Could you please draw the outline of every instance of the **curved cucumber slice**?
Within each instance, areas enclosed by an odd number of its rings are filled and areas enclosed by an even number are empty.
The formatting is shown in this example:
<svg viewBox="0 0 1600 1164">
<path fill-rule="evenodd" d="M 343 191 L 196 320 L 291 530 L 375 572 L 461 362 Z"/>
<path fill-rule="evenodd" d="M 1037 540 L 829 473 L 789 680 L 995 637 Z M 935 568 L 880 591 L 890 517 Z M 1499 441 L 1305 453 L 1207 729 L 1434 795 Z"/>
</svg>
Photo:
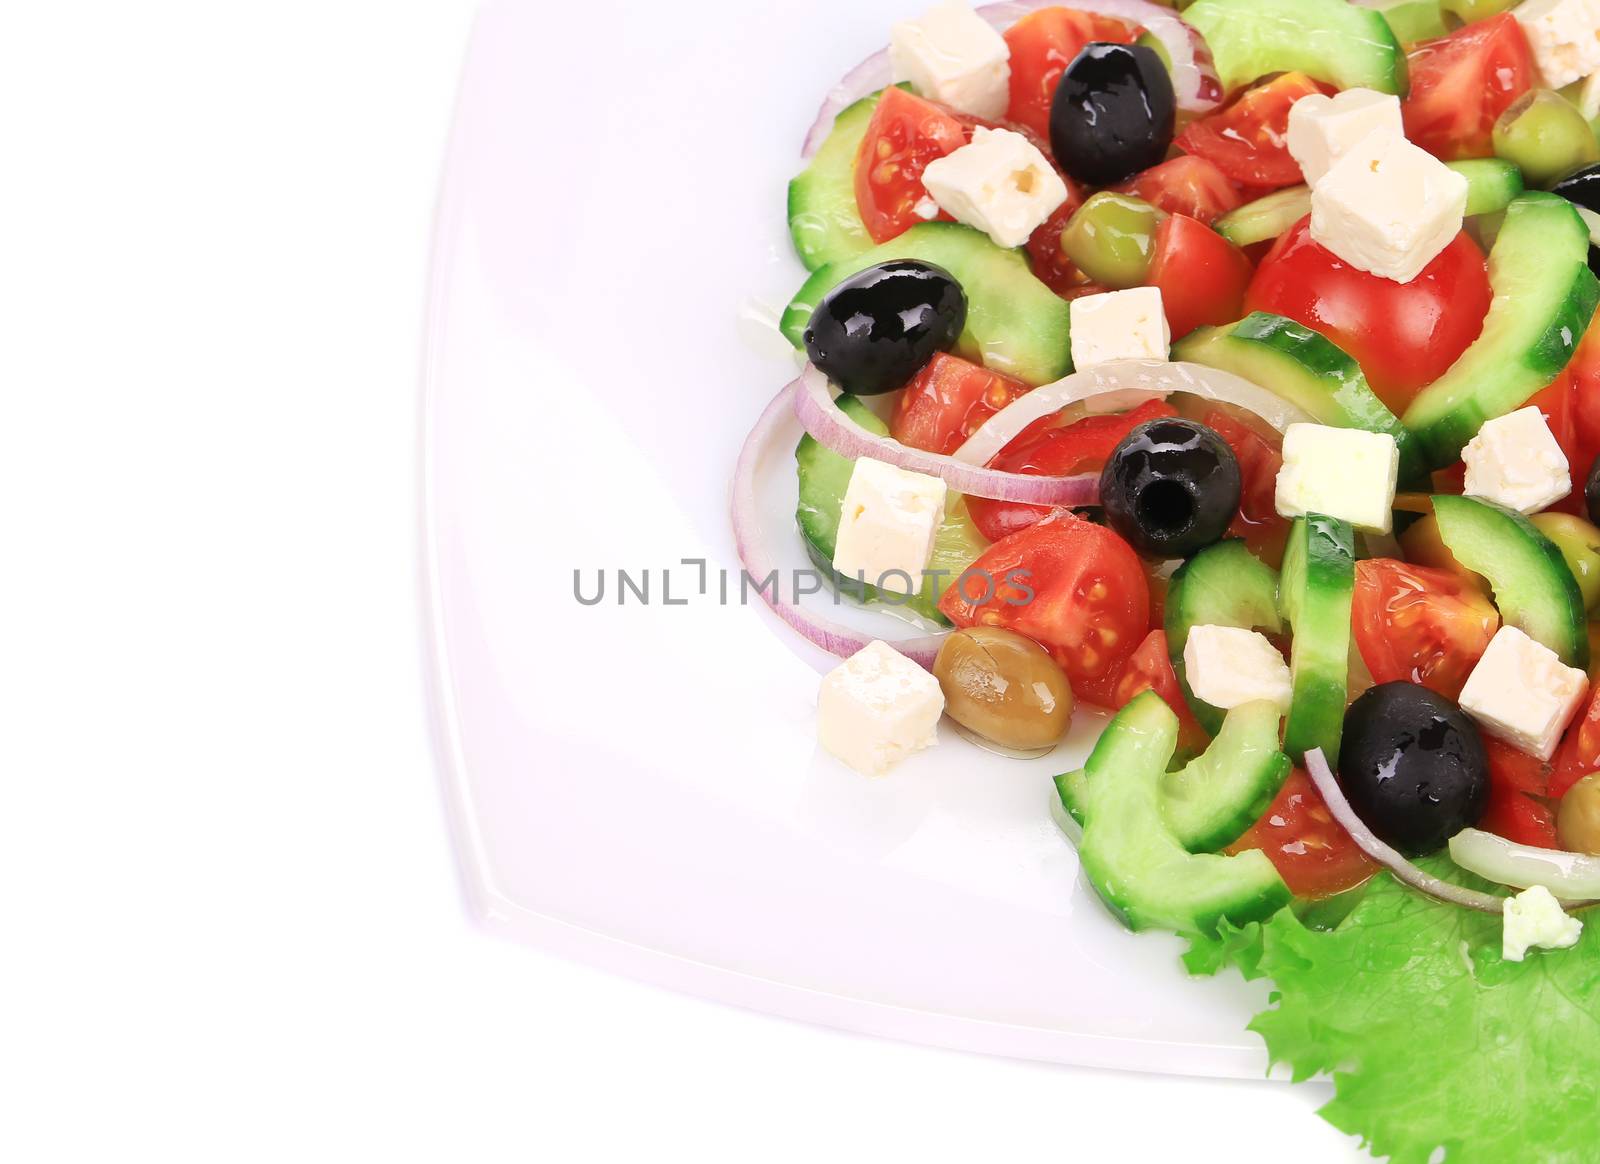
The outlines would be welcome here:
<svg viewBox="0 0 1600 1164">
<path fill-rule="evenodd" d="M 1182 933 L 1212 934 L 1223 917 L 1237 924 L 1268 917 L 1290 901 L 1290 892 L 1264 853 L 1254 849 L 1234 856 L 1190 853 L 1174 836 L 1162 816 L 1163 775 L 1177 743 L 1178 718 L 1157 694 L 1147 691 L 1130 702 L 1109 724 L 1083 770 L 1084 833 L 1078 850 L 1083 870 L 1102 899 L 1131 929 L 1163 928 Z"/>
<path fill-rule="evenodd" d="M 1514 411 L 1552 381 L 1566 365 L 1600 302 L 1600 284 L 1587 266 L 1589 238 L 1584 222 L 1566 200 L 1548 193 L 1527 192 L 1512 200 L 1487 262 L 1493 298 L 1480 335 L 1446 373 L 1416 397 L 1401 419 L 1416 436 L 1431 467 L 1451 465 L 1485 421 Z"/>
<path fill-rule="evenodd" d="M 1279 575 L 1252 555 L 1243 540 L 1229 539 L 1207 547 L 1177 570 L 1169 582 L 1164 624 L 1171 660 L 1186 701 L 1205 730 L 1215 736 L 1224 724 L 1222 712 L 1194 696 L 1187 683 L 1183 654 L 1190 628 L 1201 625 L 1233 626 L 1279 632 L 1282 626 L 1277 602 Z"/>
<path fill-rule="evenodd" d="M 1406 92 L 1406 57 L 1382 13 L 1340 0 L 1199 0 L 1184 11 L 1184 19 L 1200 33 L 1211 50 L 1222 85 L 1231 91 L 1269 73 L 1298 70 L 1341 89 L 1361 87 L 1402 95 Z"/>
<path fill-rule="evenodd" d="M 893 259 L 916 259 L 942 266 L 962 285 L 968 300 L 967 324 L 958 349 L 968 358 L 1037 386 L 1061 378 L 1071 371 L 1068 305 L 1033 275 L 1021 251 L 999 248 L 979 231 L 956 223 L 933 222 L 916 225 L 898 237 L 850 259 L 831 263 L 813 273 L 784 312 L 781 328 L 796 349 L 803 347 L 803 333 L 815 308 L 825 294 L 844 279 L 878 263 Z"/>
<path fill-rule="evenodd" d="M 1555 652 L 1568 666 L 1586 667 L 1589 650 L 1582 594 L 1559 549 L 1521 514 L 1477 498 L 1441 495 L 1432 498 L 1441 540 L 1461 565 L 1488 578 L 1504 624 L 1516 627 Z"/>
<path fill-rule="evenodd" d="M 1386 433 L 1394 438 L 1399 450 L 1401 479 L 1412 480 L 1424 474 L 1420 451 L 1411 434 L 1373 392 L 1357 362 L 1321 334 L 1283 316 L 1257 311 L 1236 324 L 1198 330 L 1174 346 L 1173 358 L 1201 363 L 1235 373 L 1298 405 L 1322 424 Z"/>
<path fill-rule="evenodd" d="M 1514 199 L 1526 192 L 1520 169 L 1513 163 L 1499 158 L 1481 158 L 1453 161 L 1446 165 L 1468 180 L 1468 195 L 1465 213 L 1468 217 L 1501 212 L 1507 209 Z"/>
<path fill-rule="evenodd" d="M 1404 46 L 1445 35 L 1447 30 L 1439 0 L 1367 0 L 1362 6 L 1374 9 L 1382 15 L 1398 41 Z"/>
<path fill-rule="evenodd" d="M 947 571 L 928 578 L 920 592 L 906 601 L 882 600 L 876 588 L 835 572 L 832 565 L 843 501 L 855 462 L 836 454 L 806 434 L 796 448 L 799 494 L 796 518 L 813 564 L 842 592 L 863 601 L 879 601 L 911 611 L 943 627 L 950 624 L 936 606 L 943 593 L 989 544 L 969 518 L 964 497 L 954 493 L 947 495 L 945 518 L 936 534 L 928 571 Z M 854 396 L 841 395 L 836 403 L 856 422 L 877 435 L 887 435 L 888 427 L 863 403 Z"/>
<path fill-rule="evenodd" d="M 1237 839 L 1261 817 L 1279 791 L 1292 766 L 1279 746 L 1280 709 L 1272 703 L 1258 701 L 1229 710 L 1220 731 L 1204 753 L 1178 771 L 1165 775 L 1162 784 L 1162 806 L 1165 822 L 1179 843 L 1192 852 L 1213 852 Z"/>
<path fill-rule="evenodd" d="M 1291 650 L 1292 702 L 1284 733 L 1284 751 L 1299 762 L 1308 750 L 1321 747 L 1330 765 L 1336 765 L 1346 705 L 1354 579 L 1354 534 L 1348 522 L 1314 514 L 1296 519 L 1287 542 L 1280 583 L 1280 609 L 1294 631 Z"/>
<path fill-rule="evenodd" d="M 871 94 L 838 113 L 831 131 L 805 170 L 791 181 L 788 188 L 788 226 L 797 253 L 808 270 L 815 270 L 831 262 L 846 260 L 871 249 L 874 244 L 859 214 L 855 195 L 854 178 L 856 156 L 879 100 L 879 94 Z"/>
</svg>

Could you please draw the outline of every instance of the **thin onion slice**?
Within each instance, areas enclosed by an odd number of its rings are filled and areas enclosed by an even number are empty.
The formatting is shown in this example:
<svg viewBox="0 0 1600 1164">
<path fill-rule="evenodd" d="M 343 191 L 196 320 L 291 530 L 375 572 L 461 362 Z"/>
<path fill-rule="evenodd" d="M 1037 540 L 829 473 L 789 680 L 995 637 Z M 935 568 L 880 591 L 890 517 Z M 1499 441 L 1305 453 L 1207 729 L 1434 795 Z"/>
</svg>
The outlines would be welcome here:
<svg viewBox="0 0 1600 1164">
<path fill-rule="evenodd" d="M 1236 405 L 1250 411 L 1281 432 L 1290 424 L 1313 419 L 1309 413 L 1270 390 L 1232 373 L 1194 363 L 1145 360 L 1124 360 L 1098 365 L 1025 393 L 994 415 L 958 449 L 951 459 L 972 466 L 985 465 L 1030 424 L 1067 406 L 1091 400 L 1091 412 L 1119 412 L 1150 399 L 1162 399 L 1178 391 L 1210 400 Z"/>
<path fill-rule="evenodd" d="M 1305 755 L 1305 768 L 1333 816 L 1360 848 L 1374 860 L 1388 868 L 1397 878 L 1424 893 L 1442 901 L 1496 915 L 1502 915 L 1504 898 L 1458 886 L 1427 873 L 1375 836 L 1349 805 L 1320 748 L 1312 750 Z"/>
<path fill-rule="evenodd" d="M 1004 30 L 1029 13 L 1043 7 L 1061 6 L 1127 21 L 1140 26 L 1161 43 L 1172 63 L 1170 71 L 1178 108 L 1195 113 L 1208 112 L 1220 104 L 1223 93 L 1210 54 L 1199 34 L 1170 10 L 1145 0 L 1005 0 L 976 9 L 979 15 L 997 29 Z M 801 156 L 810 158 L 830 132 L 837 114 L 852 103 L 893 83 L 887 48 L 863 60 L 830 90 L 806 136 Z"/>
<path fill-rule="evenodd" d="M 759 511 L 755 486 L 756 469 L 767 456 L 778 454 L 777 440 L 782 436 L 801 384 L 798 380 L 786 385 L 766 408 L 743 444 L 736 465 L 732 491 L 732 519 L 737 552 L 746 571 L 758 584 L 775 570 L 776 559 L 770 549 L 772 537 L 794 534 L 787 513 L 781 522 Z M 782 599 L 781 587 L 757 587 L 775 613 L 809 641 L 836 656 L 848 658 L 877 638 L 832 621 Z M 891 646 L 930 671 L 945 634 L 934 634 L 889 641 Z"/>
<path fill-rule="evenodd" d="M 800 377 L 794 398 L 794 410 L 806 431 L 830 450 L 852 460 L 867 456 L 908 470 L 942 478 L 950 489 L 963 494 L 996 500 L 1065 507 L 1090 506 L 1098 502 L 1099 473 L 1054 477 L 1007 472 L 985 468 L 950 457 L 920 450 L 862 428 L 835 404 L 830 383 L 824 374 L 809 364 Z"/>
<path fill-rule="evenodd" d="M 1593 899 L 1600 898 L 1600 857 L 1524 845 L 1475 828 L 1467 828 L 1449 840 L 1449 853 L 1457 865 L 1488 880 L 1522 889 L 1538 885 L 1547 888 L 1569 908 L 1593 904 Z"/>
</svg>

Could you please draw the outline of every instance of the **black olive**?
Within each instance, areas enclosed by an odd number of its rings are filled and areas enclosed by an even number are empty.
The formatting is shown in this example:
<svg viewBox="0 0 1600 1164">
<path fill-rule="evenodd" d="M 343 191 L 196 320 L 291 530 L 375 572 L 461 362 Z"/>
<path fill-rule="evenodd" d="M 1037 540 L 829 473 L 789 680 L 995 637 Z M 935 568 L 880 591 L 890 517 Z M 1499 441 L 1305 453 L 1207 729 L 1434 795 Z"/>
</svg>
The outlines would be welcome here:
<svg viewBox="0 0 1600 1164">
<path fill-rule="evenodd" d="M 1346 712 L 1340 750 L 1338 781 L 1354 811 L 1378 837 L 1410 856 L 1438 851 L 1456 832 L 1479 822 L 1489 795 L 1488 755 L 1476 727 L 1455 702 L 1415 683 L 1397 681 L 1374 686 L 1357 699 Z"/>
<path fill-rule="evenodd" d="M 1111 527 L 1144 556 L 1158 558 L 1186 557 L 1223 537 L 1240 503 L 1241 473 L 1232 449 L 1212 428 L 1179 418 L 1162 418 L 1137 426 L 1118 444 L 1102 469 L 1101 502 Z"/>
<path fill-rule="evenodd" d="M 1052 101 L 1049 126 L 1051 149 L 1060 168 L 1080 181 L 1093 186 L 1113 185 L 1163 160 L 1172 142 L 1177 107 L 1171 80 L 1157 52 L 1145 46 L 1095 42 L 1086 45 L 1066 68 Z"/>
<path fill-rule="evenodd" d="M 1577 170 L 1557 181 L 1550 189 L 1576 206 L 1593 213 L 1600 214 L 1600 163 Z M 1593 272 L 1600 276 L 1600 248 L 1590 245 L 1588 252 L 1588 265 Z"/>
<path fill-rule="evenodd" d="M 1600 456 L 1595 461 L 1591 466 L 1585 483 L 1584 494 L 1589 515 L 1592 522 L 1600 526 Z"/>
<path fill-rule="evenodd" d="M 966 324 L 967 304 L 965 293 L 951 274 L 936 265 L 912 260 L 895 260 L 874 265 L 845 280 L 828 292 L 814 311 L 803 338 L 811 363 L 847 392 L 859 396 L 882 394 L 905 386 L 937 352 L 952 349 Z"/>
</svg>

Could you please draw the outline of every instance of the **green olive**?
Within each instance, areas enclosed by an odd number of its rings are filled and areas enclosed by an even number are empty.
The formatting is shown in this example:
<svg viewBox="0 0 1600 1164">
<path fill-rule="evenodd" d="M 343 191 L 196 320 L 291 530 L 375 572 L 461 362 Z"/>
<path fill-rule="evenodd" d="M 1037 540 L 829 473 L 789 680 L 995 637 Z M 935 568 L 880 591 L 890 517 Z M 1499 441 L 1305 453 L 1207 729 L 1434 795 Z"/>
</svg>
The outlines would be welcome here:
<svg viewBox="0 0 1600 1164">
<path fill-rule="evenodd" d="M 1570 102 L 1551 90 L 1533 90 L 1514 101 L 1500 116 L 1493 129 L 1493 143 L 1495 154 L 1520 166 L 1528 187 L 1546 187 L 1575 169 L 1600 161 L 1600 142 L 1580 111 Z"/>
<path fill-rule="evenodd" d="M 1003 747 L 1020 751 L 1042 751 L 1051 748 L 1066 734 L 1075 702 L 1064 671 L 1039 644 L 1021 635 L 1001 628 L 980 626 L 951 632 L 938 652 L 933 671 L 943 690 L 946 714 L 973 734 Z"/>
<path fill-rule="evenodd" d="M 1600 601 L 1600 528 L 1580 517 L 1563 513 L 1541 513 L 1529 518 L 1533 525 L 1560 550 L 1578 584 L 1586 610 L 1593 610 Z"/>
<path fill-rule="evenodd" d="M 1571 852 L 1600 855 L 1600 772 L 1583 777 L 1569 789 L 1560 802 L 1557 817 L 1557 835 L 1562 846 Z"/>
<path fill-rule="evenodd" d="M 1148 202 L 1133 196 L 1106 191 L 1091 196 L 1068 222 L 1060 237 L 1060 247 L 1065 256 L 1094 282 L 1116 289 L 1129 288 L 1143 284 L 1152 260 L 1157 228 L 1166 215 Z"/>
<path fill-rule="evenodd" d="M 1520 0 L 1440 0 L 1440 7 L 1458 18 L 1462 24 L 1476 22 L 1497 15 L 1514 7 Z"/>
</svg>

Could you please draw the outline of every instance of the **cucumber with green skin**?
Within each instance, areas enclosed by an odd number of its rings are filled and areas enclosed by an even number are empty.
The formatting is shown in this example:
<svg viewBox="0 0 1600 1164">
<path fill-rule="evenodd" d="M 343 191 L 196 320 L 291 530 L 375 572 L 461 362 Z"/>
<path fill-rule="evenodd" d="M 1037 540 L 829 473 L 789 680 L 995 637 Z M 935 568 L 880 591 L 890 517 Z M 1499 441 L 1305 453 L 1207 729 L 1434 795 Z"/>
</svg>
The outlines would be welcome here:
<svg viewBox="0 0 1600 1164">
<path fill-rule="evenodd" d="M 1185 698 L 1199 723 L 1209 734 L 1216 735 L 1224 725 L 1223 713 L 1195 696 L 1188 685 L 1183 655 L 1190 629 L 1200 625 L 1232 626 L 1278 633 L 1282 627 L 1278 606 L 1279 574 L 1256 558 L 1241 539 L 1229 539 L 1205 548 L 1176 571 L 1169 582 L 1164 621 L 1170 660 Z"/>
<path fill-rule="evenodd" d="M 920 223 L 894 239 L 850 259 L 833 262 L 812 273 L 783 314 L 781 330 L 797 349 L 804 349 L 803 334 L 820 300 L 843 280 L 867 268 L 892 259 L 913 259 L 935 264 L 953 275 L 967 296 L 967 324 L 956 349 L 964 357 L 1037 386 L 1061 378 L 1072 370 L 1069 337 L 1069 305 L 1034 276 L 1022 251 L 998 247 L 982 233 L 959 223 Z"/>
<path fill-rule="evenodd" d="M 1173 358 L 1199 363 L 1232 372 L 1259 384 L 1300 407 L 1320 424 L 1390 434 L 1399 448 L 1401 480 L 1416 480 L 1425 474 L 1420 450 L 1410 432 L 1373 392 L 1357 362 L 1324 336 L 1284 316 L 1257 311 L 1236 324 L 1199 329 L 1173 347 Z"/>
<path fill-rule="evenodd" d="M 1268 73 L 1299 71 L 1342 89 L 1361 87 L 1404 96 L 1407 88 L 1406 55 L 1382 13 L 1340 0 L 1198 0 L 1184 12 L 1184 21 L 1199 32 L 1211 51 L 1222 86 L 1231 92 Z"/>
<path fill-rule="evenodd" d="M 1587 665 L 1589 653 L 1585 611 L 1581 592 L 1558 547 L 1520 513 L 1478 498 L 1441 495 L 1431 498 L 1441 541 L 1463 567 L 1487 577 L 1504 625 L 1516 627 L 1555 652 L 1566 665 L 1583 668 Z"/>
<path fill-rule="evenodd" d="M 1511 202 L 1487 262 L 1493 299 L 1479 336 L 1441 377 L 1418 394 L 1401 419 L 1419 440 L 1429 468 L 1452 465 L 1484 422 L 1517 409 L 1556 378 L 1567 365 L 1600 301 L 1600 284 L 1588 268 L 1589 231 L 1575 209 L 1558 195 L 1528 191 Z"/>
<path fill-rule="evenodd" d="M 840 574 L 832 566 L 844 496 L 854 469 L 854 462 L 826 448 L 807 434 L 796 448 L 799 495 L 796 518 L 812 562 L 841 592 L 864 602 L 877 601 L 907 609 L 941 626 L 951 625 L 938 609 L 939 598 L 961 573 L 977 559 L 988 544 L 968 516 L 964 497 L 954 493 L 947 495 L 945 517 L 935 536 L 933 552 L 927 568 L 931 573 L 917 594 L 899 602 L 881 596 L 876 588 Z M 838 397 L 837 404 L 852 420 L 876 435 L 888 435 L 888 426 L 857 398 L 848 394 Z"/>
<path fill-rule="evenodd" d="M 1292 895 L 1271 863 L 1259 849 L 1232 856 L 1190 853 L 1174 835 L 1163 814 L 1163 780 L 1177 741 L 1178 719 L 1157 693 L 1146 691 L 1129 702 L 1107 726 L 1083 770 L 1081 811 L 1084 825 L 1078 853 L 1085 874 L 1103 901 L 1130 929 L 1162 928 L 1181 933 L 1210 934 L 1224 918 L 1236 924 L 1267 918 L 1290 901 Z"/>
<path fill-rule="evenodd" d="M 1355 559 L 1353 530 L 1347 522 L 1313 513 L 1295 520 L 1286 545 L 1279 589 L 1279 608 L 1293 632 L 1291 651 L 1292 700 L 1284 732 L 1284 752 L 1301 763 L 1306 752 L 1321 748 L 1330 765 L 1336 765 L 1347 701 Z"/>
<path fill-rule="evenodd" d="M 859 213 L 855 190 L 855 165 L 857 155 L 882 93 L 875 93 L 853 103 L 838 114 L 832 129 L 805 170 L 789 183 L 787 204 L 789 229 L 796 252 L 808 270 L 814 271 L 832 262 L 847 260 L 871 249 L 874 244 Z"/>
</svg>

